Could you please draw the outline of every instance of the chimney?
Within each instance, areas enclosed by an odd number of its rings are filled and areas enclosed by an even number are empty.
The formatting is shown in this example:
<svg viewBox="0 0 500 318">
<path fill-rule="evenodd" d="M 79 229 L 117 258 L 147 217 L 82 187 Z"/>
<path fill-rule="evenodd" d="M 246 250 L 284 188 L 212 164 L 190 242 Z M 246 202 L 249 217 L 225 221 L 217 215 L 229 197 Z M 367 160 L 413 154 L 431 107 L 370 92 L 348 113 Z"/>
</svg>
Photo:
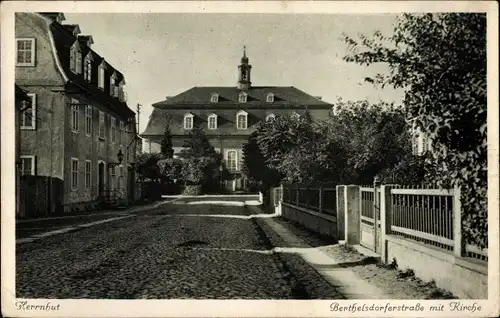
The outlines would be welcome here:
<svg viewBox="0 0 500 318">
<path fill-rule="evenodd" d="M 322 96 L 316 96 L 317 99 L 322 100 Z"/>
</svg>

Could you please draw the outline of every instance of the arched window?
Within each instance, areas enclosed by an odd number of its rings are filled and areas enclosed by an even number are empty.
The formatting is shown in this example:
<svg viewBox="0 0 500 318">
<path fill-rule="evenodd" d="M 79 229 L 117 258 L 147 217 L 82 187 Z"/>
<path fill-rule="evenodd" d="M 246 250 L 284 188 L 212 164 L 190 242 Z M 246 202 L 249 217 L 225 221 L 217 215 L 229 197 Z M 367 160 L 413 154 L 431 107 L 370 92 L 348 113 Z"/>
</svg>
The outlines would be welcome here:
<svg viewBox="0 0 500 318">
<path fill-rule="evenodd" d="M 227 169 L 230 171 L 237 171 L 238 167 L 237 155 L 237 151 L 235 150 L 228 150 L 226 154 L 226 161 Z"/>
<path fill-rule="evenodd" d="M 184 129 L 189 130 L 193 129 L 193 125 L 194 117 L 191 113 L 189 113 L 184 116 Z"/>
<path fill-rule="evenodd" d="M 212 93 L 211 98 L 211 102 L 213 103 L 217 103 L 219 99 L 219 95 L 216 93 Z"/>
<path fill-rule="evenodd" d="M 208 129 L 213 130 L 217 129 L 217 115 L 213 113 L 208 116 Z"/>
<path fill-rule="evenodd" d="M 266 99 L 266 101 L 270 103 L 274 102 L 274 94 L 272 93 L 268 93 Z"/>
<path fill-rule="evenodd" d="M 248 113 L 244 111 L 239 111 L 237 114 L 236 118 L 237 124 L 237 129 L 247 129 L 247 125 L 248 123 L 247 121 Z"/>
<path fill-rule="evenodd" d="M 275 115 L 271 113 L 272 114 L 269 114 L 267 115 L 265 120 L 267 121 L 265 122 L 274 121 L 275 119 Z"/>
<path fill-rule="evenodd" d="M 239 95 L 239 97 L 238 101 L 241 103 L 246 103 L 247 101 L 247 94 L 245 92 L 241 92 Z"/>
</svg>

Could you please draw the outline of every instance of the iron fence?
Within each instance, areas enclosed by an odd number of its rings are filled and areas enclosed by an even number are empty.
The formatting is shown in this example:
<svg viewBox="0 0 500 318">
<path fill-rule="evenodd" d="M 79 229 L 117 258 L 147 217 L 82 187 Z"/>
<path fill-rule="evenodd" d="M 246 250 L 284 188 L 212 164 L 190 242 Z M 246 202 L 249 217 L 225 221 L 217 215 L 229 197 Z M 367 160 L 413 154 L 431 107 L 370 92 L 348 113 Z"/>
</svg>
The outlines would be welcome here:
<svg viewBox="0 0 500 318">
<path fill-rule="evenodd" d="M 320 184 L 287 184 L 283 185 L 283 202 L 317 212 L 321 213 L 334 214 L 336 213 L 336 186 L 330 183 L 324 183 Z"/>
</svg>

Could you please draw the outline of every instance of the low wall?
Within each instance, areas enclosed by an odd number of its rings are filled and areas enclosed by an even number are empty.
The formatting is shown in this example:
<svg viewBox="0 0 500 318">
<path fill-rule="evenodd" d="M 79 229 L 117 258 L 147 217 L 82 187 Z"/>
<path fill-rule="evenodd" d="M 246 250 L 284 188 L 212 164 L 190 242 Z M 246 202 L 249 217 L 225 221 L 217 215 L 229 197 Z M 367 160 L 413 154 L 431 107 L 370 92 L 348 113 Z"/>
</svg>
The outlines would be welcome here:
<svg viewBox="0 0 500 318">
<path fill-rule="evenodd" d="M 310 210 L 286 203 L 282 202 L 281 205 L 281 216 L 286 219 L 297 223 L 314 232 L 337 239 L 338 239 L 337 226 L 337 221 L 335 216 L 316 212 Z"/>
<path fill-rule="evenodd" d="M 425 281 L 435 280 L 437 286 L 452 292 L 455 296 L 465 299 L 486 299 L 488 291 L 487 263 L 483 261 L 455 257 L 452 252 L 448 252 L 393 235 L 387 235 L 387 247 L 388 261 L 390 262 L 395 259 L 400 269 L 411 268 L 415 273 L 415 275 Z"/>
</svg>

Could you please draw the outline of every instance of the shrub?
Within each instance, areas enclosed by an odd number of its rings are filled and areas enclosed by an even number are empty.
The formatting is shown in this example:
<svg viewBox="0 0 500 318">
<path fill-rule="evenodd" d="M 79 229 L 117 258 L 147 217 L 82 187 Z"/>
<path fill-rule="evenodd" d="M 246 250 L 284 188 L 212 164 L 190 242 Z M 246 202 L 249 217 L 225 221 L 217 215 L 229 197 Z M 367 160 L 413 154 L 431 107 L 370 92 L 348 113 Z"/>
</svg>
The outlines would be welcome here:
<svg viewBox="0 0 500 318">
<path fill-rule="evenodd" d="M 186 185 L 184 189 L 182 194 L 185 195 L 198 195 L 202 194 L 202 189 L 201 185 Z"/>
</svg>

